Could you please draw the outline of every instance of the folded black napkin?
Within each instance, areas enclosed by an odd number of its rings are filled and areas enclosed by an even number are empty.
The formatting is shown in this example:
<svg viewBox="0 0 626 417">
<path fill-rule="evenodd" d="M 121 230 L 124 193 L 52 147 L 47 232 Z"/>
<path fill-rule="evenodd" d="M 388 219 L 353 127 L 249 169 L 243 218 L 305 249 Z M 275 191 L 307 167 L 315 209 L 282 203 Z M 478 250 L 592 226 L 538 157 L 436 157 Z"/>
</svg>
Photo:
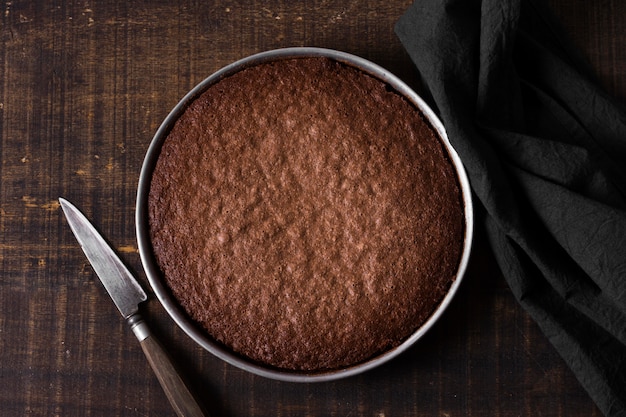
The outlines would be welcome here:
<svg viewBox="0 0 626 417">
<path fill-rule="evenodd" d="M 626 112 L 601 89 L 581 55 L 572 45 L 542 0 L 416 0 L 397 23 L 395 30 L 422 77 L 422 82 L 445 126 L 451 142 L 464 162 L 477 203 L 484 208 L 476 222 L 484 225 L 499 265 L 515 296 L 538 324 L 606 416 L 626 416 Z"/>
</svg>

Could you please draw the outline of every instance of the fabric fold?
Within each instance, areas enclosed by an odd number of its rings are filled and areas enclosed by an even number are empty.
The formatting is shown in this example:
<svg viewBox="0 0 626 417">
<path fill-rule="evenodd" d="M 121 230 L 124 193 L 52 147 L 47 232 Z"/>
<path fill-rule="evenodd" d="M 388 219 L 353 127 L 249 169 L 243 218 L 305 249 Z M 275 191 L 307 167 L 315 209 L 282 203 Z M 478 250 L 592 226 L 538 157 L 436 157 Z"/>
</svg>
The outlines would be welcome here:
<svg viewBox="0 0 626 417">
<path fill-rule="evenodd" d="M 626 114 L 623 107 L 601 89 L 580 52 L 572 44 L 542 0 L 416 0 L 396 24 L 396 32 L 417 68 L 424 86 L 445 126 L 450 140 L 465 165 L 476 199 L 484 209 L 483 224 L 499 265 L 515 296 L 537 323 L 606 416 L 626 416 Z"/>
</svg>

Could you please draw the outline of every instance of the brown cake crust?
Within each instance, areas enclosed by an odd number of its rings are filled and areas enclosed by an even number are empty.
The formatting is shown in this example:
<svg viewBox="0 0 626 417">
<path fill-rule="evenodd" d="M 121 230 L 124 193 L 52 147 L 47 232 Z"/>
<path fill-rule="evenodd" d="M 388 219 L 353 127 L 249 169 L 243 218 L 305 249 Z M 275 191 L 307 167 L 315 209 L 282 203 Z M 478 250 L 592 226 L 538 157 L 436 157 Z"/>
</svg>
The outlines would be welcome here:
<svg viewBox="0 0 626 417">
<path fill-rule="evenodd" d="M 150 233 L 155 257 L 176 300 L 213 338 L 248 358 L 279 368 L 312 371 L 335 369 L 359 363 L 404 341 L 431 315 L 450 287 L 458 267 L 464 236 L 464 220 L 460 189 L 455 171 L 436 133 L 413 106 L 384 83 L 349 66 L 324 58 L 297 58 L 252 66 L 220 81 L 194 100 L 175 124 L 164 143 L 153 174 L 149 196 Z"/>
</svg>

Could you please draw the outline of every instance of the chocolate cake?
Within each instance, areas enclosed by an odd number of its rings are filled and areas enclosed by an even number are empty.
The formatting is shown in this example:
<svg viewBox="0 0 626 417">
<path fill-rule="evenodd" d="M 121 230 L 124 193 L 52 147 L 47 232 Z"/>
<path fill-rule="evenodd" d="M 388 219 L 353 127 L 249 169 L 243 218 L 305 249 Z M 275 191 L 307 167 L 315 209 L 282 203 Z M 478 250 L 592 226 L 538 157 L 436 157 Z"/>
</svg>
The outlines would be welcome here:
<svg viewBox="0 0 626 417">
<path fill-rule="evenodd" d="M 348 65 L 327 58 L 305 57 L 278 60 L 248 67 L 213 84 L 189 104 L 165 139 L 152 176 L 148 200 L 150 233 L 155 258 L 172 293 L 190 317 L 213 338 L 240 355 L 271 367 L 311 372 L 343 368 L 365 361 L 400 344 L 425 322 L 441 302 L 455 277 L 463 248 L 465 222 L 461 193 L 456 171 L 437 133 L 409 101 L 378 79 Z"/>
</svg>

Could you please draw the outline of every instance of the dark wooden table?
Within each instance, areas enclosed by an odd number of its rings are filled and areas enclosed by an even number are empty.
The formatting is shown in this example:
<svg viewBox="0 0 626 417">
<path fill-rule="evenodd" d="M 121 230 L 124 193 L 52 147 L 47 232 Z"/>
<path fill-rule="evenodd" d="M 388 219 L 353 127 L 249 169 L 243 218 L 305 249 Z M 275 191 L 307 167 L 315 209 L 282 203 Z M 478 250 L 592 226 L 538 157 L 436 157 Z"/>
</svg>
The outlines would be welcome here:
<svg viewBox="0 0 626 417">
<path fill-rule="evenodd" d="M 0 4 L 0 327 L 0 416 L 164 416 L 173 414 L 137 343 L 92 272 L 60 212 L 57 198 L 62 195 L 79 205 L 110 240 L 147 288 L 135 241 L 134 210 L 136 187 L 144 153 L 161 120 L 190 88 L 217 69 L 251 53 L 284 46 L 319 46 L 347 51 L 375 61 L 415 86 L 415 71 L 393 32 L 393 24 L 410 4 L 409 0 L 206 1 L 79 1 L 53 2 L 12 0 Z M 443 320 L 414 348 L 386 365 L 362 375 L 335 382 L 310 384 L 282 383 L 258 377 L 232 367 L 199 348 L 177 328 L 154 298 L 145 306 L 146 317 L 215 416 L 600 416 L 598 410 L 557 353 L 513 298 L 480 235 L 467 278 Z M 624 103 L 626 95 L 626 3 L 621 0 L 551 0 L 552 6 L 596 70 L 606 89 Z"/>
</svg>

